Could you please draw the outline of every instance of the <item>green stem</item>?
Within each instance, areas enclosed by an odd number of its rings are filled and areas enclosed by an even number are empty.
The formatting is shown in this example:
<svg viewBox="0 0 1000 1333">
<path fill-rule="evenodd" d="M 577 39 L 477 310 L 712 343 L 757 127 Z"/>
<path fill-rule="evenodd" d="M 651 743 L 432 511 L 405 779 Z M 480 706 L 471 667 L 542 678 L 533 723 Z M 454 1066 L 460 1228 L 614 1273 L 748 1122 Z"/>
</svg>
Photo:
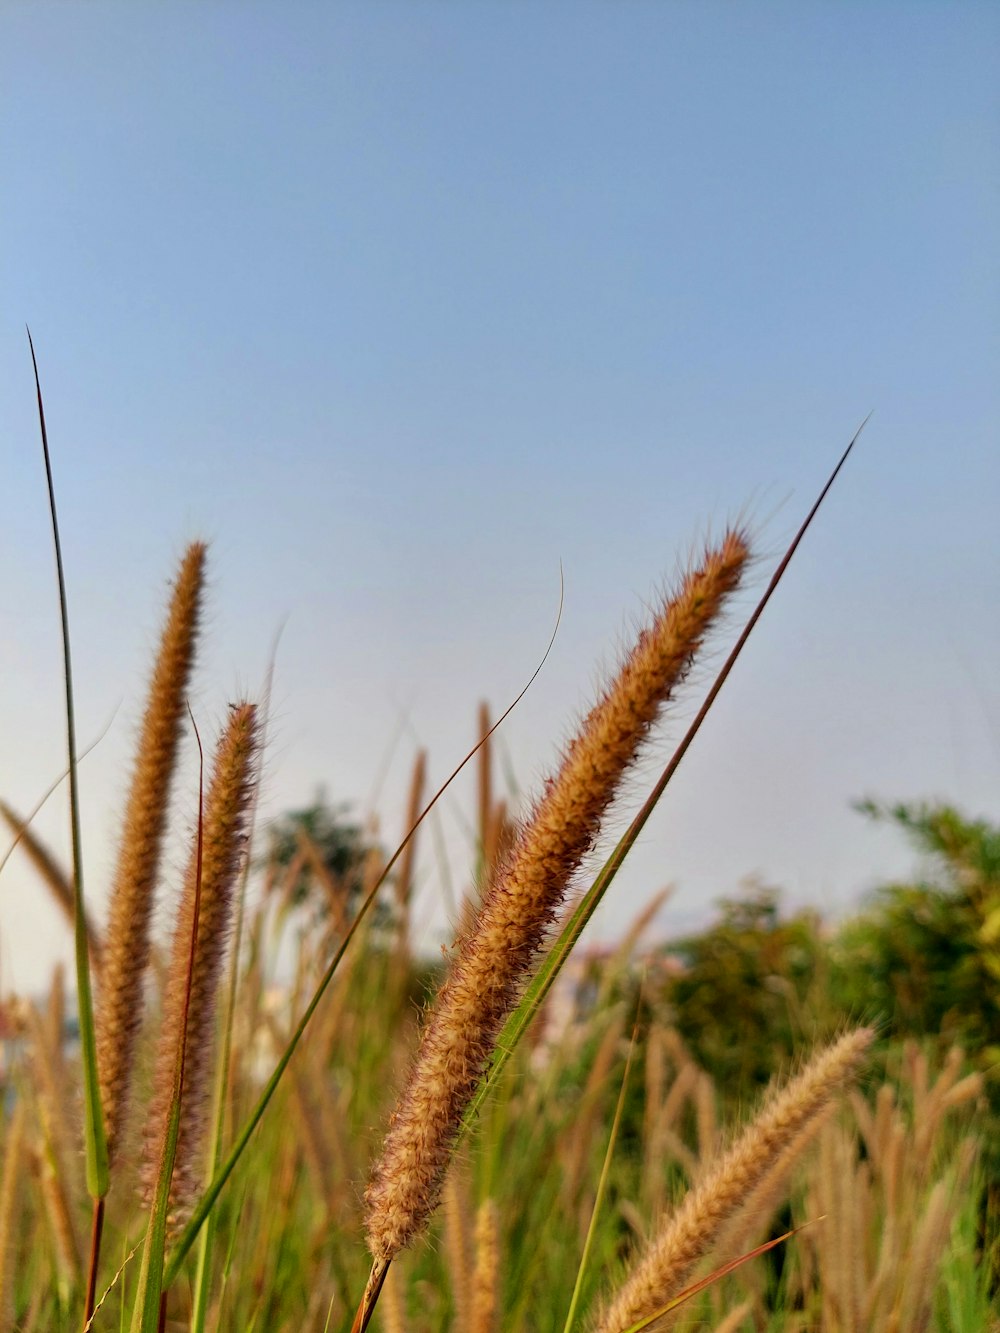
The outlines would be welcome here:
<svg viewBox="0 0 1000 1333">
<path fill-rule="evenodd" d="M 109 1189 L 109 1160 L 100 1097 L 83 884 L 82 846 L 74 701 L 67 596 L 51 463 L 37 361 L 29 329 L 28 334 L 34 373 L 57 573 L 62 638 L 68 759 L 74 903 L 74 936 L 78 1013 L 83 1066 L 86 1169 L 87 1190 L 94 1199 L 102 1199 Z M 96 1254 L 91 1261 L 95 1270 L 98 1258 Z"/>
</svg>

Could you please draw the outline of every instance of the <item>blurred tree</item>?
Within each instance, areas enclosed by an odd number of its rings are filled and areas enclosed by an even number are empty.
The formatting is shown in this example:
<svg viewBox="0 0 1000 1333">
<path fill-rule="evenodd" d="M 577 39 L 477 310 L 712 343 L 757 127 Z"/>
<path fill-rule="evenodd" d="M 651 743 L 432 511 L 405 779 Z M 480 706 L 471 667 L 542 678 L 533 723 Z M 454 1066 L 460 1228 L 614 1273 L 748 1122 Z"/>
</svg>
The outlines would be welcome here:
<svg viewBox="0 0 1000 1333">
<path fill-rule="evenodd" d="M 318 917 L 328 919 L 341 933 L 352 919 L 384 864 L 384 853 L 371 836 L 349 817 L 347 804 L 331 805 L 321 787 L 312 804 L 302 809 L 285 813 L 270 825 L 267 835 L 267 850 L 261 862 L 271 890 L 279 892 L 283 905 L 290 907 L 306 906 Z"/>
<path fill-rule="evenodd" d="M 831 945 L 833 990 L 844 1009 L 882 1019 L 888 1041 L 911 1035 L 944 1047 L 956 1043 L 966 1050 L 971 1064 L 984 1073 L 988 1110 L 980 1121 L 981 1165 L 987 1180 L 985 1209 L 980 1221 L 980 1238 L 994 1291 L 1000 1283 L 1000 829 L 983 820 L 969 820 L 947 804 L 882 805 L 867 800 L 857 807 L 870 818 L 896 823 L 924 857 L 923 873 L 913 882 L 890 884 L 877 891 L 863 914 L 842 926 Z"/>
<path fill-rule="evenodd" d="M 851 1012 L 876 1016 L 887 1023 L 891 1037 L 939 1034 L 944 1044 L 961 1043 L 984 1072 L 1000 1064 L 1000 828 L 965 818 L 949 805 L 898 805 L 888 807 L 869 801 L 857 807 L 872 819 L 895 822 L 924 856 L 924 872 L 912 882 L 891 884 L 878 889 L 862 914 L 842 926 L 833 941 L 834 985 L 840 1005 Z"/>
<path fill-rule="evenodd" d="M 784 919 L 779 914 L 779 894 L 774 890 L 752 882 L 743 897 L 719 900 L 719 919 L 702 933 L 669 946 L 667 954 L 679 960 L 680 969 L 668 973 L 663 998 L 667 1000 L 672 1020 L 698 1062 L 708 1070 L 720 1088 L 742 1099 L 771 1078 L 776 1068 L 789 1062 L 794 1053 L 826 1032 L 816 1013 L 826 1007 L 817 1002 L 825 979 L 825 950 L 817 915 L 806 911 Z"/>
</svg>

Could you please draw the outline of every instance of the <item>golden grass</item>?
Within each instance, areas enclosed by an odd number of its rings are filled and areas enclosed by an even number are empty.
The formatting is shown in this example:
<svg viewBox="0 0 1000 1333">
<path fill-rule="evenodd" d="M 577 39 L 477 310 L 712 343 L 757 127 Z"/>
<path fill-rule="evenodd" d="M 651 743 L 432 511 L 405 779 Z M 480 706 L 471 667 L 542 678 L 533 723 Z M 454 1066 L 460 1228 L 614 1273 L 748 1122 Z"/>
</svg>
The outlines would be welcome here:
<svg viewBox="0 0 1000 1333">
<path fill-rule="evenodd" d="M 498 1286 L 501 1257 L 499 1251 L 499 1225 L 496 1203 L 491 1199 L 485 1199 L 477 1212 L 475 1232 L 475 1261 L 472 1278 L 471 1312 L 469 1322 L 470 1333 L 495 1333 L 498 1307 Z"/>
<path fill-rule="evenodd" d="M 639 1321 L 650 1318 L 682 1290 L 694 1266 L 712 1250 L 721 1229 L 782 1158 L 800 1141 L 812 1122 L 856 1072 L 875 1035 L 871 1028 L 857 1029 L 813 1057 L 800 1074 L 765 1102 L 754 1121 L 693 1187 L 636 1267 L 632 1275 L 595 1322 L 597 1333 L 620 1333 Z M 666 1320 L 658 1320 L 649 1327 L 666 1326 Z"/>
<path fill-rule="evenodd" d="M 376 1266 L 386 1264 L 419 1233 L 436 1207 L 461 1118 L 476 1089 L 501 1026 L 512 1009 L 578 867 L 595 842 L 602 817 L 666 699 L 686 673 L 706 633 L 739 581 L 750 552 L 743 534 L 733 531 L 684 579 L 676 595 L 668 599 L 653 626 L 641 634 L 614 682 L 588 715 L 515 842 L 506 862 L 490 882 L 473 928 L 465 936 L 423 1034 L 419 1054 L 394 1114 L 368 1190 L 367 1239 Z"/>
<path fill-rule="evenodd" d="M 0 1319 L 4 1328 L 12 1328 L 14 1323 L 14 1291 L 17 1235 L 19 1230 L 22 1198 L 21 1166 L 26 1135 L 28 1110 L 26 1100 L 22 1097 L 18 1101 L 6 1124 L 3 1142 L 3 1162 L 0 1174 Z"/>
<path fill-rule="evenodd" d="M 143 1011 L 143 985 L 150 952 L 150 928 L 161 848 L 167 822 L 171 781 L 179 750 L 188 682 L 193 664 L 204 576 L 205 545 L 198 542 L 190 544 L 181 562 L 150 683 L 126 807 L 118 861 L 111 887 L 106 955 L 95 1018 L 101 1095 L 110 1159 L 113 1164 L 127 1114 L 135 1047 Z"/>
<path fill-rule="evenodd" d="M 237 880 L 244 853 L 258 757 L 258 723 L 256 706 L 247 702 L 231 706 L 230 718 L 219 740 L 203 813 L 203 833 L 188 868 L 177 914 L 168 970 L 146 1145 L 147 1178 L 151 1183 L 160 1161 L 180 1050 L 184 1045 L 183 1094 L 171 1196 L 173 1218 L 179 1220 L 194 1200 L 201 1177 L 199 1154 L 205 1126 L 206 1103 L 211 1082 L 217 988 L 231 926 Z"/>
<path fill-rule="evenodd" d="M 956 1049 L 949 1054 L 937 1079 L 929 1084 L 927 1058 L 912 1045 L 907 1048 L 908 1084 L 913 1098 L 909 1115 L 898 1105 L 896 1089 L 888 1083 L 879 1090 L 874 1113 L 865 1100 L 853 1094 L 854 1129 L 832 1122 L 824 1126 L 820 1139 L 819 1169 L 810 1181 L 809 1208 L 830 1217 L 834 1243 L 823 1244 L 820 1238 L 803 1238 L 818 1267 L 824 1296 L 824 1319 L 831 1325 L 860 1332 L 872 1328 L 924 1330 L 930 1326 L 938 1269 L 962 1191 L 968 1186 L 977 1156 L 977 1143 L 970 1137 L 959 1142 L 950 1162 L 942 1163 L 938 1144 L 948 1111 L 976 1101 L 984 1089 L 981 1074 L 959 1078 L 963 1055 Z M 883 1210 L 888 1222 L 874 1231 L 872 1222 Z M 864 1158 L 859 1153 L 859 1136 L 865 1147 Z"/>
</svg>

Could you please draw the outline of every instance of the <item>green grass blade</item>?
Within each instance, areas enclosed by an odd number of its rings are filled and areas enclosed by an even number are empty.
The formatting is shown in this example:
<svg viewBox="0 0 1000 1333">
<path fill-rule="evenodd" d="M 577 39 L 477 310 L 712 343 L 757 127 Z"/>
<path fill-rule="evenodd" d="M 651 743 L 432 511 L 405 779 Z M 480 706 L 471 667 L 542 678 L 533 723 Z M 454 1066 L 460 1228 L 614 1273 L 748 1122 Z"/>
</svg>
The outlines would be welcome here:
<svg viewBox="0 0 1000 1333">
<path fill-rule="evenodd" d="M 869 413 L 846 448 L 775 570 L 766 588 L 713 683 L 695 717 L 647 799 L 546 954 L 520 1002 L 507 1020 L 498 1039 L 494 1058 L 463 1118 L 461 1134 L 465 1134 L 474 1122 L 486 1097 L 498 1079 L 573 948 L 645 825 L 696 736 L 797 549 L 869 419 Z"/>
<path fill-rule="evenodd" d="M 145 1239 L 131 1326 L 131 1333 L 158 1333 L 161 1300 L 164 1289 L 163 1279 L 167 1210 L 180 1121 L 180 1090 L 179 1079 L 175 1090 L 150 1218 Z"/>
<path fill-rule="evenodd" d="M 611 1165 L 623 1114 L 630 1073 L 636 1045 L 639 1020 L 642 1004 L 642 988 L 640 987 L 636 1018 L 634 1023 L 614 1116 L 583 1249 L 563 1333 L 571 1333 L 576 1314 L 582 1294 L 583 1284 L 596 1233 L 597 1225 L 607 1188 Z"/>
<path fill-rule="evenodd" d="M 188 1252 L 259 1123 L 315 1011 L 323 997 L 354 935 L 375 899 L 388 871 L 387 867 L 364 901 L 318 985 L 310 1001 L 255 1106 L 236 1139 L 232 1148 L 201 1197 L 173 1250 L 166 1268 L 165 1285 L 169 1286 L 176 1277 Z"/>
<path fill-rule="evenodd" d="M 107 1144 L 100 1097 L 83 884 L 82 847 L 74 701 L 67 597 L 51 464 L 39 374 L 31 335 L 28 331 L 35 382 L 57 573 L 61 624 L 65 692 L 74 902 L 74 943 L 78 1012 L 83 1069 L 86 1180 L 88 1192 L 95 1199 L 103 1198 L 109 1189 L 109 1166 Z"/>
</svg>

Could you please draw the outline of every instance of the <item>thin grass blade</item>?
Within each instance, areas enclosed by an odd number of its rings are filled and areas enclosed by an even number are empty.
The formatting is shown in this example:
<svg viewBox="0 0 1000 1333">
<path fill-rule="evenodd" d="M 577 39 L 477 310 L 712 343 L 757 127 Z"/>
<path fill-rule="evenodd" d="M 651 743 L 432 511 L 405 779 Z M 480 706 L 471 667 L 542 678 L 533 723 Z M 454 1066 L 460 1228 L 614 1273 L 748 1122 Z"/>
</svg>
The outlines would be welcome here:
<svg viewBox="0 0 1000 1333">
<path fill-rule="evenodd" d="M 74 945 L 83 1077 L 86 1178 L 88 1192 L 95 1199 L 103 1199 L 109 1187 L 109 1168 L 107 1144 L 100 1097 L 86 916 L 84 898 L 75 715 L 67 597 L 52 470 L 37 360 L 29 329 L 28 336 L 34 374 L 57 572 L 63 652 L 74 899 Z"/>
<path fill-rule="evenodd" d="M 786 1232 L 727 1262 L 681 1292 L 664 1306 L 623 1331 L 623 1333 L 641 1333 L 656 1321 L 673 1311 L 749 1261 L 767 1252 L 788 1240 L 809 1226 L 824 1219 L 816 1218 Z"/>
<path fill-rule="evenodd" d="M 563 1333 L 571 1332 L 581 1297 L 588 1263 L 597 1229 L 597 1223 L 606 1193 L 611 1164 L 619 1132 L 637 1039 L 639 1016 L 642 1004 L 642 988 L 640 987 L 636 1017 L 633 1027 L 614 1116 L 583 1249 Z"/>
</svg>

